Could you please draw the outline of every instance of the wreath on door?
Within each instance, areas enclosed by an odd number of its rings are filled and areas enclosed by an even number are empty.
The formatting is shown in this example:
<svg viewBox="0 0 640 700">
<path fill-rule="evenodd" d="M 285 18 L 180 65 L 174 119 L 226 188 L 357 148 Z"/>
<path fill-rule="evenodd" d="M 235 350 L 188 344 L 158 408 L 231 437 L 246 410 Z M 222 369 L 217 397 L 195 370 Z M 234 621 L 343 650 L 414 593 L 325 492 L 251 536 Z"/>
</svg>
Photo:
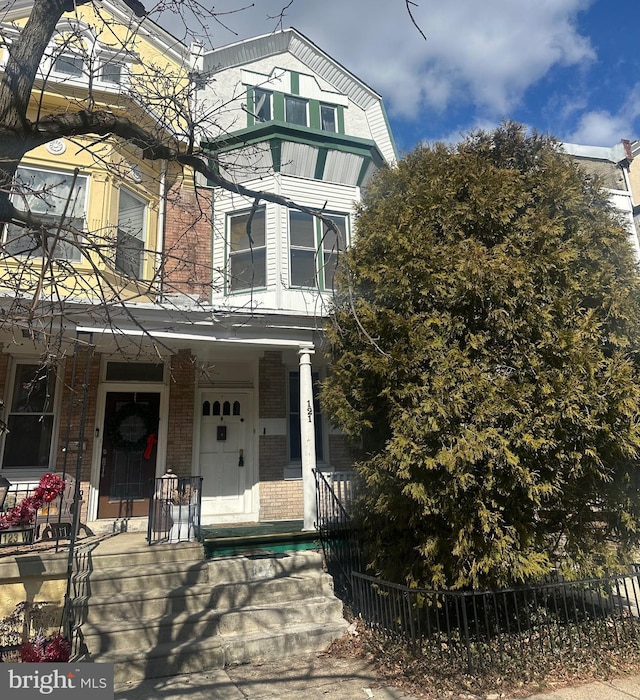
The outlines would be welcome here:
<svg viewBox="0 0 640 700">
<path fill-rule="evenodd" d="M 108 437 L 111 443 L 114 447 L 127 452 L 133 452 L 145 449 L 148 445 L 149 437 L 155 435 L 157 427 L 157 417 L 154 413 L 147 405 L 131 402 L 125 404 L 119 409 L 115 413 L 109 421 L 107 428 Z M 137 417 L 143 421 L 144 425 L 144 430 L 140 437 L 134 440 L 129 439 L 122 433 L 123 423 L 131 417 Z"/>
</svg>

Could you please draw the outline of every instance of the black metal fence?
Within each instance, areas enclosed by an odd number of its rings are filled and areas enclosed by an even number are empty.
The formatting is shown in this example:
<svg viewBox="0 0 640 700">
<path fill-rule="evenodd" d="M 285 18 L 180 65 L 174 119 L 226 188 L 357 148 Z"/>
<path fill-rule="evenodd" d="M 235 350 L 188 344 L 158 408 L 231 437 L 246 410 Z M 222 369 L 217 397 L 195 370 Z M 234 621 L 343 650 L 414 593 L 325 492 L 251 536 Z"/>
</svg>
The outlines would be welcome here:
<svg viewBox="0 0 640 700">
<path fill-rule="evenodd" d="M 361 571 L 361 546 L 358 535 L 353 526 L 349 515 L 339 495 L 342 491 L 321 472 L 315 470 L 317 511 L 317 526 L 328 571 L 333 576 L 336 593 L 346 602 L 350 602 L 352 595 L 351 572 L 356 571 Z"/>
<path fill-rule="evenodd" d="M 640 645 L 640 564 L 632 564 L 628 574 L 578 581 L 552 580 L 533 585 L 488 591 L 446 591 L 412 588 L 363 574 L 361 543 L 348 513 L 337 494 L 333 484 L 320 472 L 316 472 L 316 486 L 319 533 L 329 572 L 333 575 L 336 592 L 366 624 L 383 636 L 401 642 L 423 657 L 432 657 L 436 664 L 446 660 L 449 668 L 459 667 L 461 671 L 471 673 L 513 661 L 536 663 L 537 659 L 584 649 L 620 648 L 630 643 Z"/>
<path fill-rule="evenodd" d="M 165 542 L 173 543 L 200 540 L 201 536 L 201 517 L 202 477 L 178 477 L 169 470 L 165 475 L 153 480 L 151 489 L 147 539 L 150 544 Z"/>
</svg>

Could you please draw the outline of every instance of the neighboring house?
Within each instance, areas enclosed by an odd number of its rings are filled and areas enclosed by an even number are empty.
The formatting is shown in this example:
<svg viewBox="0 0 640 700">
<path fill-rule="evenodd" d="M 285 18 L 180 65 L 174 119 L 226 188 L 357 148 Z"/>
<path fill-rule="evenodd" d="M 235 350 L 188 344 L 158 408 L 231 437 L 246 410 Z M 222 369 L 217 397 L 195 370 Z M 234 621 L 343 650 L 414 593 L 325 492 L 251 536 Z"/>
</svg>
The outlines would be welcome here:
<svg viewBox="0 0 640 700">
<path fill-rule="evenodd" d="M 83 23 L 85 45 L 63 41 L 66 50 L 49 64 L 42 105 L 64 108 L 65 100 L 85 98 L 90 85 L 94 99 L 159 125 L 179 121 L 179 109 L 170 118 L 129 95 L 127 81 L 135 82 L 138 68 L 157 67 L 156 92 L 184 80 L 188 71 L 198 88 L 194 105 L 204 147 L 221 174 L 251 189 L 277 193 L 306 207 L 320 209 L 335 223 L 338 233 L 326 229 L 321 220 L 269 200 L 258 202 L 180 175 L 170 163 L 141 161 L 133 148 L 109 138 L 98 153 L 61 140 L 30 152 L 18 175 L 36 188 L 56 184 L 58 197 L 35 198 L 27 204 L 45 216 L 57 215 L 64 202 L 73 202 L 72 221 L 90 237 L 104 235 L 103 255 L 89 253 L 110 284 L 97 298 L 92 267 L 71 247 L 60 247 L 73 272 L 73 290 L 64 282 L 66 357 L 60 352 L 33 380 L 44 350 L 34 329 L 19 325 L 1 334 L 0 381 L 10 433 L 2 439 L 2 473 L 12 481 L 29 481 L 54 468 L 74 471 L 80 457 L 84 495 L 83 518 L 95 531 L 146 528 L 150 479 L 170 468 L 180 476 L 203 476 L 203 523 L 290 519 L 313 518 L 312 467 L 341 471 L 351 466 L 349 446 L 321 413 L 312 383 L 326 374 L 322 326 L 331 296 L 335 264 L 354 236 L 354 206 L 373 171 L 396 158 L 380 96 L 293 29 L 197 54 L 148 21 L 128 52 L 114 52 L 108 37 L 113 27 L 127 27 L 128 17 L 121 2 L 102 2 L 102 11 L 116 20 L 106 32 L 89 8 L 78 7 L 79 20 L 69 17 L 70 27 Z M 5 226 L 3 275 L 30 259 L 38 266 L 37 243 Z M 70 350 L 76 337 L 96 349 L 81 381 Z M 31 4 L 19 1 L 1 31 L 9 40 Z M 75 389 L 85 383 L 89 400 L 81 407 Z M 1 307 L 10 308 L 15 299 L 6 291 Z"/>
<path fill-rule="evenodd" d="M 639 164 L 634 162 L 634 156 L 638 154 L 633 152 L 632 145 L 629 141 L 623 140 L 611 148 L 567 143 L 562 144 L 563 148 L 567 154 L 573 157 L 588 174 L 599 178 L 615 210 L 619 212 L 628 231 L 638 261 L 640 261 L 640 230 L 637 226 L 637 208 L 634 203 L 640 195 L 640 171 L 635 175 L 636 181 L 636 187 L 632 187 L 633 173 Z M 634 222 L 634 213 L 636 218 Z"/>
<path fill-rule="evenodd" d="M 633 212 L 636 231 L 640 238 L 640 141 L 637 140 L 630 143 L 630 147 L 632 159 L 630 164 L 629 171 L 631 191 L 633 196 L 634 206 Z"/>
</svg>

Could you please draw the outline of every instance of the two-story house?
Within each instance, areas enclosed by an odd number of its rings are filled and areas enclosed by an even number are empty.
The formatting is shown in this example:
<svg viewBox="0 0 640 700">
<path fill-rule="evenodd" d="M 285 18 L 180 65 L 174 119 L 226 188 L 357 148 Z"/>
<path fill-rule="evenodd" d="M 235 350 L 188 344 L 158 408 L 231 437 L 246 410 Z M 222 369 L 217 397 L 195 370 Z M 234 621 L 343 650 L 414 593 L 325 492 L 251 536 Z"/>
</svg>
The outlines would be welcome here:
<svg viewBox="0 0 640 700">
<path fill-rule="evenodd" d="M 374 170 L 395 161 L 395 150 L 380 96 L 296 30 L 287 30 L 207 52 L 192 51 L 151 23 L 143 23 L 136 50 L 127 52 L 120 76 L 134 75 L 137 65 L 183 77 L 186 70 L 195 92 L 190 103 L 203 155 L 222 178 L 239 186 L 221 187 L 181 173 L 169 162 L 148 162 L 120 140 L 104 140 L 100 156 L 63 140 L 30 152 L 19 175 L 39 187 L 54 172 L 60 198 L 29 203 L 55 217 L 59 202 L 74 201 L 74 215 L 89 240 L 95 231 L 111 231 L 96 259 L 67 259 L 78 282 L 64 299 L 65 314 L 56 317 L 70 349 L 42 368 L 42 345 L 31 327 L 3 331 L 0 382 L 4 386 L 5 420 L 12 431 L 2 439 L 2 473 L 10 479 L 34 479 L 47 470 L 80 463 L 85 502 L 83 518 L 94 531 L 146 527 L 150 479 L 170 469 L 182 476 L 203 476 L 202 520 L 204 524 L 304 518 L 311 525 L 314 496 L 311 469 L 341 470 L 350 467 L 349 445 L 321 413 L 314 383 L 327 372 L 321 327 L 332 296 L 333 275 L 339 256 L 355 235 L 354 208 Z M 49 73 L 47 85 L 60 101 L 82 97 L 90 76 L 100 76 L 100 49 L 73 51 Z M 87 400 L 72 412 L 75 366 L 71 349 L 76 339 L 93 352 L 81 380 Z M 5 226 L 3 266 L 37 260 L 37 250 L 21 249 Z M 104 265 L 110 300 L 96 299 L 91 266 Z M 159 118 L 152 101 L 128 106 L 167 129 L 171 120 Z M 105 104 L 123 104 L 128 91 L 104 85 Z M 121 2 L 102 3 L 124 27 Z M 85 19 L 93 46 L 101 47 L 102 35 Z M 12 301 L 8 292 L 1 302 L 9 309 Z M 68 20 L 77 31 L 77 15 Z"/>
</svg>

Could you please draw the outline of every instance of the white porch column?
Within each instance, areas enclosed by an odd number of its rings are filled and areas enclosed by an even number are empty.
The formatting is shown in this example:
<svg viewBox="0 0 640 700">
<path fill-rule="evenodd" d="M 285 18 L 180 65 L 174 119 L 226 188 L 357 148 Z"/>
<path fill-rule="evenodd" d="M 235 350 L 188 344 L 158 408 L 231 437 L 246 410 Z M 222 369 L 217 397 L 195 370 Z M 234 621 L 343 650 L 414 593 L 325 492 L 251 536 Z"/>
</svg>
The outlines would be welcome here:
<svg viewBox="0 0 640 700">
<path fill-rule="evenodd" d="M 303 486 L 304 531 L 314 531 L 317 518 L 315 478 L 313 472 L 316 466 L 314 411 L 311 356 L 316 351 L 311 347 L 300 347 L 299 352 L 300 417 L 302 474 Z"/>
</svg>

